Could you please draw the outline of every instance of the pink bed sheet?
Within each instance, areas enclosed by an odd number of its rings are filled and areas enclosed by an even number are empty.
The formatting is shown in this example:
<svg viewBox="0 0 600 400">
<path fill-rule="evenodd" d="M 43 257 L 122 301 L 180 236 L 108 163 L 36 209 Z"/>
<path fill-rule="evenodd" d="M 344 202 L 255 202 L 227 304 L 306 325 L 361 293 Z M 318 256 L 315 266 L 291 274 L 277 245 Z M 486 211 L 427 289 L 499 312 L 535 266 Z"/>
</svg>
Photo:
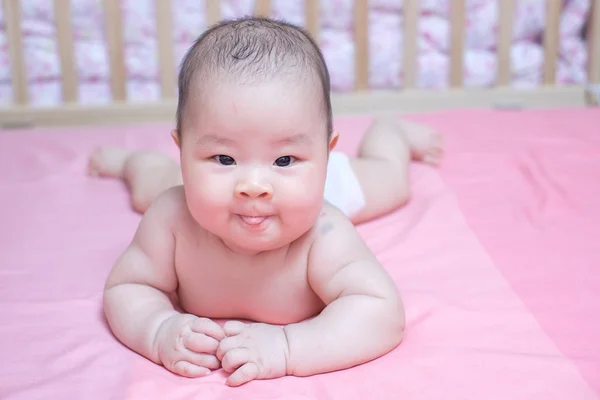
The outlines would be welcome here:
<svg viewBox="0 0 600 400">
<path fill-rule="evenodd" d="M 166 125 L 2 132 L 0 136 L 0 316 L 0 398 L 19 399 L 64 398 L 107 399 L 363 399 L 367 398 L 456 399 L 600 399 L 600 323 L 597 315 L 600 308 L 600 250 L 594 248 L 600 236 L 600 212 L 596 202 L 600 194 L 600 109 L 517 112 L 458 111 L 412 116 L 445 132 L 449 155 L 439 170 L 416 165 L 412 170 L 414 199 L 403 210 L 359 228 L 395 280 L 407 306 L 408 328 L 405 342 L 390 354 L 370 363 L 348 370 L 306 378 L 288 377 L 272 381 L 257 381 L 236 389 L 225 387 L 221 370 L 204 379 L 192 380 L 176 377 L 127 350 L 114 339 L 102 317 L 101 300 L 103 283 L 113 260 L 130 239 L 139 217 L 128 208 L 126 192 L 119 182 L 86 178 L 84 171 L 88 153 L 99 144 L 161 149 L 174 153 Z M 338 118 L 335 125 L 342 132 L 341 149 L 353 152 L 370 119 L 361 117 Z"/>
</svg>

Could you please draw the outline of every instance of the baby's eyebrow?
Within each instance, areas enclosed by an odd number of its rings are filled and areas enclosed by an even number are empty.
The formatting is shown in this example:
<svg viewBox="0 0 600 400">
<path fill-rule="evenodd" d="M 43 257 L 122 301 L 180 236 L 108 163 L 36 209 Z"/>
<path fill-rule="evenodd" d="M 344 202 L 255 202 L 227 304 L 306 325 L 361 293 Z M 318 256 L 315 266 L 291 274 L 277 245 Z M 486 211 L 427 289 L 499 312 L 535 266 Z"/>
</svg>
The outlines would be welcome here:
<svg viewBox="0 0 600 400">
<path fill-rule="evenodd" d="M 230 139 L 220 136 L 213 134 L 204 134 L 206 135 L 201 135 L 198 139 L 196 143 L 199 146 L 206 146 L 210 144 L 226 145 L 230 145 L 234 143 L 234 141 Z"/>
<path fill-rule="evenodd" d="M 300 134 L 295 134 L 284 138 L 282 139 L 278 139 L 274 142 L 279 145 L 290 145 L 301 144 L 308 145 L 312 144 L 312 139 L 307 135 L 303 133 L 298 133 Z"/>
</svg>

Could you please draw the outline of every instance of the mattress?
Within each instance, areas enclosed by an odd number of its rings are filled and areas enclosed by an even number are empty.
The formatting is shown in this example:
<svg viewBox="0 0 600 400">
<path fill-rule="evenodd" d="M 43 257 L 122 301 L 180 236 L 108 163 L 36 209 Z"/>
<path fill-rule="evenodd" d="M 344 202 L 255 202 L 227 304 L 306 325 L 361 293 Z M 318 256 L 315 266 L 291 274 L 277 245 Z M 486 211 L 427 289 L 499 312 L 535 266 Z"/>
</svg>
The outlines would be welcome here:
<svg viewBox="0 0 600 400">
<path fill-rule="evenodd" d="M 447 156 L 439 169 L 415 164 L 411 170 L 413 197 L 407 206 L 387 216 L 358 227 L 362 235 L 393 278 L 406 302 L 407 330 L 404 342 L 390 353 L 370 363 L 342 371 L 303 378 L 291 377 L 250 383 L 237 389 L 224 386 L 225 374 L 220 370 L 200 380 L 178 377 L 127 349 L 115 339 L 104 320 L 101 302 L 104 281 L 114 260 L 131 239 L 140 217 L 129 208 L 126 190 L 120 182 L 86 177 L 85 168 L 88 155 L 98 144 L 162 150 L 175 156 L 168 125 L 151 125 L 10 131 L 0 132 L 0 321 L 0 398 L 23 400 L 49 398 L 124 399 L 395 399 L 600 399 L 600 321 L 597 316 L 600 305 L 600 248 L 600 212 L 596 202 L 600 194 L 600 108 L 539 111 L 452 111 L 408 116 L 413 120 L 428 123 L 443 132 L 447 145 Z M 345 117 L 334 120 L 341 134 L 340 149 L 352 155 L 370 122 L 369 117 Z"/>
</svg>

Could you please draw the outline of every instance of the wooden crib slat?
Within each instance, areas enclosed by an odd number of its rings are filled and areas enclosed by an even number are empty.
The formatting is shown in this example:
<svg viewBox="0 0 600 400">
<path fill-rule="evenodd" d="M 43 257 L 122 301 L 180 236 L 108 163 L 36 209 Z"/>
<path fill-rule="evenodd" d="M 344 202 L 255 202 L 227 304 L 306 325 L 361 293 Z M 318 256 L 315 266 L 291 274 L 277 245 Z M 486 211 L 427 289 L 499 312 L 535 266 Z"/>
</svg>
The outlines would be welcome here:
<svg viewBox="0 0 600 400">
<path fill-rule="evenodd" d="M 418 38 L 418 25 L 420 10 L 419 0 L 404 0 L 404 28 L 403 51 L 403 69 L 404 73 L 403 86 L 408 89 L 416 88 L 417 78 L 417 60 L 418 54 L 417 50 Z"/>
<path fill-rule="evenodd" d="M 62 90 L 63 100 L 66 102 L 76 102 L 78 98 L 78 84 L 77 79 L 78 77 L 75 65 L 74 52 L 74 43 L 72 22 L 71 15 L 71 0 L 54 0 L 55 20 L 57 34 L 58 48 L 61 68 Z"/>
<path fill-rule="evenodd" d="M 450 47 L 451 51 L 450 70 L 450 86 L 454 88 L 462 88 L 463 78 L 464 37 L 465 33 L 466 11 L 465 0 L 451 0 L 451 5 L 450 16 L 451 26 Z"/>
<path fill-rule="evenodd" d="M 587 35 L 588 41 L 588 52 L 589 56 L 588 73 L 588 81 L 591 83 L 600 83 L 600 0 L 593 0 L 591 14 L 589 22 Z"/>
<path fill-rule="evenodd" d="M 497 79 L 496 84 L 500 86 L 504 86 L 510 84 L 512 74 L 511 69 L 511 44 L 513 36 L 513 20 L 515 13 L 515 0 L 502 0 L 498 2 L 499 14 L 498 47 L 497 57 L 498 63 Z"/>
<path fill-rule="evenodd" d="M 208 27 L 218 23 L 221 19 L 221 7 L 220 0 L 206 0 L 205 6 L 206 12 L 206 22 Z"/>
<path fill-rule="evenodd" d="M 123 36 L 123 22 L 122 13 L 119 0 L 103 0 L 104 6 L 107 41 L 110 64 L 111 84 L 111 90 L 113 98 L 117 102 L 126 100 L 126 81 L 125 62 Z"/>
<path fill-rule="evenodd" d="M 354 32 L 355 54 L 355 91 L 366 90 L 369 88 L 369 11 L 368 0 L 355 0 L 354 5 Z"/>
<path fill-rule="evenodd" d="M 560 21 L 560 14 L 562 6 L 562 0 L 546 0 L 546 21 L 543 41 L 544 43 L 544 55 L 543 78 L 543 83 L 547 85 L 553 85 L 555 82 L 557 58 L 558 58 Z"/>
<path fill-rule="evenodd" d="M 271 13 L 271 1 L 269 0 L 256 0 L 255 4 L 255 8 L 254 12 L 256 16 L 269 17 Z"/>
<path fill-rule="evenodd" d="M 306 24 L 306 28 L 311 36 L 317 43 L 319 42 L 320 26 L 319 27 L 320 21 L 319 22 L 320 7 L 319 0 L 306 0 L 305 5 Z"/>
<path fill-rule="evenodd" d="M 29 101 L 29 97 L 25 67 L 22 38 L 21 24 L 21 14 L 20 5 L 17 1 L 11 0 L 3 0 L 4 19 L 6 27 L 6 31 L 8 43 L 9 57 L 11 72 L 14 102 L 20 105 L 26 105 Z"/>
<path fill-rule="evenodd" d="M 161 0 L 156 2 L 156 19 L 158 50 L 158 58 L 160 66 L 161 95 L 163 99 L 175 97 L 176 74 L 175 73 L 173 44 L 172 17 L 171 0 Z"/>
</svg>

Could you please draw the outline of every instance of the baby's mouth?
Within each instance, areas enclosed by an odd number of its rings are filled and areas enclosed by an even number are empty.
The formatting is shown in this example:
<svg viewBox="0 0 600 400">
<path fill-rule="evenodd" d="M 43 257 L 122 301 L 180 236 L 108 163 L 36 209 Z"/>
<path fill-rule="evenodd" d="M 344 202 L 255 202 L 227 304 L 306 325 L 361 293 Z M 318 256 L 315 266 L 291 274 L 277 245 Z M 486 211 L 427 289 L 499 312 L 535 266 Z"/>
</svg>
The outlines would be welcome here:
<svg viewBox="0 0 600 400">
<path fill-rule="evenodd" d="M 240 215 L 240 218 L 246 223 L 250 225 L 258 225 L 264 221 L 267 217 L 261 216 L 246 216 Z"/>
<path fill-rule="evenodd" d="M 264 227 L 270 219 L 271 215 L 255 216 L 253 216 L 238 214 L 239 217 L 244 224 L 249 227 L 255 228 Z"/>
</svg>

